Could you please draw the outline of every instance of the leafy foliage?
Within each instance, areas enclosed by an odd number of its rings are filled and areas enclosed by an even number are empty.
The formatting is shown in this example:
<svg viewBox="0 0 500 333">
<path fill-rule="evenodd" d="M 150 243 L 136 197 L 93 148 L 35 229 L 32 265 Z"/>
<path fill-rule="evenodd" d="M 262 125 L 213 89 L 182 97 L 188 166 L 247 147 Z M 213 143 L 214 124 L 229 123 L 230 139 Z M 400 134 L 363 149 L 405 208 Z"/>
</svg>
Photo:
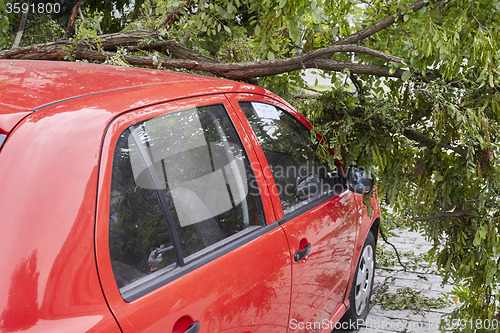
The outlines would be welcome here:
<svg viewBox="0 0 500 333">
<path fill-rule="evenodd" d="M 366 54 L 345 52 L 329 55 L 328 60 L 388 69 L 388 75 L 367 72 L 356 74 L 346 66 L 342 71 L 320 73 L 333 82 L 330 88 L 307 99 L 292 98 L 310 92 L 302 73 L 298 71 L 258 78 L 261 85 L 285 97 L 310 119 L 327 140 L 332 149 L 345 163 L 372 166 L 378 180 L 378 192 L 382 201 L 427 236 L 435 245 L 429 254 L 445 277 L 453 280 L 459 285 L 452 293 L 463 304 L 451 317 L 465 319 L 492 319 L 500 314 L 499 284 L 500 280 L 500 202 L 499 129 L 500 111 L 500 0 L 423 0 L 414 2 L 407 0 L 266 0 L 262 1 L 238 0 L 158 0 L 130 1 L 82 1 L 85 22 L 77 22 L 75 40 L 96 40 L 99 28 L 104 32 L 141 29 L 156 30 L 162 40 L 171 40 L 212 61 L 222 63 L 241 62 L 290 58 L 335 44 L 356 32 L 373 27 L 373 31 L 354 41 L 367 48 L 403 58 L 402 64 Z M 0 0 L 0 48 L 9 48 L 20 17 L 5 12 L 5 0 Z M 107 61 L 127 65 L 126 54 L 146 55 L 154 59 L 162 57 L 157 50 L 123 48 Z M 67 5 L 58 17 L 44 16 L 36 25 L 61 23 L 61 27 L 51 28 L 56 34 L 61 31 L 71 7 Z M 41 41 L 39 32 L 29 29 L 30 15 L 24 45 Z M 377 23 L 395 19 L 384 28 L 377 28 Z M 121 18 L 110 15 L 115 7 Z M 144 46 L 157 39 L 142 41 Z"/>
<path fill-rule="evenodd" d="M 396 293 L 388 293 L 384 290 L 373 298 L 374 302 L 380 303 L 383 309 L 394 310 L 399 310 L 410 309 L 422 311 L 422 310 L 437 309 L 443 308 L 449 305 L 447 301 L 442 298 L 435 298 L 423 296 L 421 291 L 417 291 L 408 287 L 403 288 L 398 288 Z"/>
</svg>

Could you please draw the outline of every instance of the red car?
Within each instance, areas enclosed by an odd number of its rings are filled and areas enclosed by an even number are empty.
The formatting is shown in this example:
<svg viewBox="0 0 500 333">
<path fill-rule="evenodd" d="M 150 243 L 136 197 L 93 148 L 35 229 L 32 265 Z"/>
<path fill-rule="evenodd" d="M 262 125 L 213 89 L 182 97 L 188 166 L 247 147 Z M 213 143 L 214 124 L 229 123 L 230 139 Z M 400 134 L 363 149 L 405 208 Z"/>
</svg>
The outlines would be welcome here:
<svg viewBox="0 0 500 333">
<path fill-rule="evenodd" d="M 362 195 L 370 193 L 374 184 L 368 172 L 354 166 L 345 171 L 339 161 L 331 167 L 316 153 L 322 146 L 320 137 L 312 134 L 310 124 L 285 101 L 262 88 L 237 82 L 182 73 L 79 63 L 5 60 L 0 62 L 0 252 L 2 272 L 0 276 L 0 331 L 61 332 L 327 332 L 345 322 L 366 318 L 374 274 L 376 241 L 381 215 L 375 196 L 370 200 L 374 212 L 369 216 Z"/>
</svg>

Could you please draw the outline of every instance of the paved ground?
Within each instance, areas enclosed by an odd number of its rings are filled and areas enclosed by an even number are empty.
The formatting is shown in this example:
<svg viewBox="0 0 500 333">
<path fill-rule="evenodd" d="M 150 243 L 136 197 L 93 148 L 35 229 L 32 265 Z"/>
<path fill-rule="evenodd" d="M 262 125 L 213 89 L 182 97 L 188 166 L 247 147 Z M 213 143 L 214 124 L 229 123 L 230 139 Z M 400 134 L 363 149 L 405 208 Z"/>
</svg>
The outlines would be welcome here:
<svg viewBox="0 0 500 333">
<path fill-rule="evenodd" d="M 381 246 L 386 255 L 380 256 L 379 262 L 386 265 L 377 269 L 374 282 L 373 299 L 381 301 L 390 299 L 396 295 L 400 296 L 397 300 L 401 302 L 402 294 L 406 295 L 406 299 L 410 299 L 412 295 L 416 296 L 409 303 L 417 301 L 435 301 L 440 297 L 444 300 L 442 293 L 451 291 L 453 286 L 449 284 L 441 285 L 441 277 L 432 273 L 432 268 L 427 267 L 427 263 L 422 260 L 422 256 L 432 247 L 418 232 L 412 232 L 405 230 L 393 230 L 394 235 L 388 239 L 403 255 L 402 261 L 409 266 L 409 270 L 405 272 L 390 253 L 393 249 L 380 238 L 378 246 Z M 439 332 L 439 325 L 441 316 L 452 311 L 455 305 L 448 305 L 443 308 L 391 310 L 384 309 L 380 303 L 372 302 L 370 313 L 365 324 L 358 332 L 362 333 L 389 332 L 405 332 L 432 333 Z M 408 287 L 412 289 L 400 289 Z"/>
</svg>

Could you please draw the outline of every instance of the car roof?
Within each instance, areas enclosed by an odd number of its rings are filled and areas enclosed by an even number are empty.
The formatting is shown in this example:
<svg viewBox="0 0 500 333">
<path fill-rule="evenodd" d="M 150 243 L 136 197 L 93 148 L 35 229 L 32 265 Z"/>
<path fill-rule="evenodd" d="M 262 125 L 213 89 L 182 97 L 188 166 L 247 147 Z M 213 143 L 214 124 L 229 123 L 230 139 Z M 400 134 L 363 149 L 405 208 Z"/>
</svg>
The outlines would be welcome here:
<svg viewBox="0 0 500 333">
<path fill-rule="evenodd" d="M 9 105 L 19 108 L 37 110 L 47 105 L 78 97 L 110 91 L 161 84 L 176 85 L 188 84 L 192 86 L 202 82 L 209 82 L 214 85 L 220 85 L 227 80 L 204 76 L 168 71 L 85 63 L 54 61 L 26 60 L 0 60 L 0 88 L 3 92 L 0 96 L 0 104 Z"/>
<path fill-rule="evenodd" d="M 51 106 L 77 99 L 102 94 L 119 94 L 124 96 L 127 105 L 126 95 L 133 93 L 147 95 L 149 91 L 155 91 L 155 95 L 141 105 L 133 104 L 137 107 L 180 98 L 219 93 L 232 92 L 250 92 L 273 96 L 265 89 L 251 85 L 213 77 L 169 71 L 76 62 L 31 60 L 0 60 L 0 88 L 2 92 L 0 96 L 0 134 L 7 134 L 25 117 L 32 112 L 37 112 Z"/>
</svg>

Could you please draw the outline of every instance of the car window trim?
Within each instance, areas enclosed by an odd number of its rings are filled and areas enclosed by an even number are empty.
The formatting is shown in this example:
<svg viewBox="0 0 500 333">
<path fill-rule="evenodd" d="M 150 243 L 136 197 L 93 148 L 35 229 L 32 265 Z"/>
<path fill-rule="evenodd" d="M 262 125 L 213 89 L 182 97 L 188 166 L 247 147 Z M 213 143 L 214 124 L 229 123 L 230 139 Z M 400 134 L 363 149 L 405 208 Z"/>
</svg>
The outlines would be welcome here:
<svg viewBox="0 0 500 333">
<path fill-rule="evenodd" d="M 181 277 L 205 265 L 230 252 L 275 229 L 282 226 L 277 221 L 265 226 L 258 226 L 258 228 L 247 228 L 239 232 L 246 234 L 227 242 L 223 242 L 228 239 L 220 240 L 221 244 L 217 246 L 218 248 L 188 263 L 181 267 L 173 267 L 174 264 L 166 267 L 161 270 L 143 278 L 124 287 L 120 288 L 120 292 L 122 297 L 125 302 L 129 303 L 156 290 Z"/>
</svg>

